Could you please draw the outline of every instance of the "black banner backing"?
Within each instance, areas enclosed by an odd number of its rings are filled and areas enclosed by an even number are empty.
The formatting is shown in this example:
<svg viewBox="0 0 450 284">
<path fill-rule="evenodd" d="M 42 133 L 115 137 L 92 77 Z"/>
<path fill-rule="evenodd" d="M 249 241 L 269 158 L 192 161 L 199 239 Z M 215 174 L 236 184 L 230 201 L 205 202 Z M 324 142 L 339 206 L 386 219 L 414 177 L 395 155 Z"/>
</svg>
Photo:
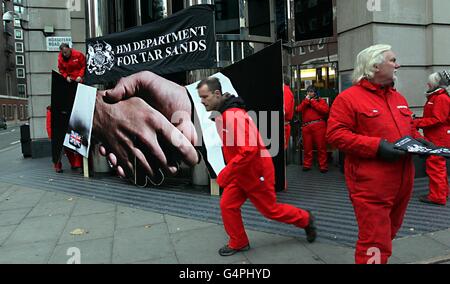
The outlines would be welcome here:
<svg viewBox="0 0 450 284">
<path fill-rule="evenodd" d="M 60 161 L 61 157 L 61 152 L 63 148 L 64 137 L 68 128 L 69 121 L 72 110 L 78 83 L 74 82 L 68 83 L 65 78 L 55 71 L 52 71 L 51 105 L 52 109 L 51 113 L 52 143 L 52 159 L 54 163 Z"/>
<path fill-rule="evenodd" d="M 216 52 L 214 22 L 214 11 L 212 5 L 196 5 L 183 10 L 165 19 L 130 29 L 126 31 L 97 38 L 87 39 L 86 44 L 87 53 L 86 57 L 87 63 L 85 81 L 88 85 L 114 82 L 119 79 L 143 70 L 148 70 L 161 75 L 190 70 L 214 67 Z"/>
<path fill-rule="evenodd" d="M 259 112 L 277 112 L 278 118 L 278 133 L 274 134 L 279 138 L 271 137 L 266 138 L 278 141 L 277 145 L 271 144 L 268 148 L 274 147 L 278 149 L 277 155 L 273 157 L 276 179 L 276 191 L 283 191 L 285 183 L 285 163 L 284 142 L 284 120 L 282 68 L 282 53 L 281 42 L 279 41 L 270 46 L 220 71 L 231 80 L 235 89 L 244 100 L 249 110 L 255 111 L 260 122 Z M 267 134 L 272 133 L 271 129 L 272 121 L 269 114 L 267 122 Z"/>
</svg>

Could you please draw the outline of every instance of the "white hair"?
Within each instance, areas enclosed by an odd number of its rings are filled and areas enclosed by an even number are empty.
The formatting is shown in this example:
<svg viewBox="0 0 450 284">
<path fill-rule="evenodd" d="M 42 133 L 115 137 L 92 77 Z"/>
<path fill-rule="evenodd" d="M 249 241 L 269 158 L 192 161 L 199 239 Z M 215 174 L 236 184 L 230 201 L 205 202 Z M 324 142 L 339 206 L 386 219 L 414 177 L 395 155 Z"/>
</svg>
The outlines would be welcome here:
<svg viewBox="0 0 450 284">
<path fill-rule="evenodd" d="M 385 59 L 384 53 L 391 50 L 391 46 L 384 44 L 378 44 L 369 47 L 361 51 L 357 56 L 355 67 L 353 74 L 353 84 L 356 84 L 364 78 L 369 79 L 373 79 L 375 72 L 375 65 L 383 63 Z"/>
<path fill-rule="evenodd" d="M 428 92 L 434 91 L 435 90 L 439 88 L 443 88 L 448 92 L 446 93 L 450 94 L 450 85 L 448 84 L 448 80 L 446 80 L 440 72 L 437 72 L 430 74 L 428 78 L 428 83 L 430 84 Z"/>
<path fill-rule="evenodd" d="M 441 82 L 441 77 L 438 72 L 437 72 L 430 74 L 428 78 L 429 88 L 430 91 L 433 90 L 437 89 L 439 86 L 440 80 Z"/>
</svg>

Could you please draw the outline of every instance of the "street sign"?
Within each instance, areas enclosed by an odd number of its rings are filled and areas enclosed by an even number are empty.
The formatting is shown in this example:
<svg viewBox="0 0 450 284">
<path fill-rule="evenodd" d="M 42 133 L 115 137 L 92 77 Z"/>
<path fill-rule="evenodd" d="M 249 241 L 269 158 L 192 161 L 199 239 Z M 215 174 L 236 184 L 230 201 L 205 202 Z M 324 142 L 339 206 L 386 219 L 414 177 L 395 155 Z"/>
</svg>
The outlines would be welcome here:
<svg viewBox="0 0 450 284">
<path fill-rule="evenodd" d="M 69 44 L 70 47 L 72 47 L 72 37 L 46 37 L 47 51 L 59 51 L 59 48 L 62 43 L 66 43 Z"/>
</svg>

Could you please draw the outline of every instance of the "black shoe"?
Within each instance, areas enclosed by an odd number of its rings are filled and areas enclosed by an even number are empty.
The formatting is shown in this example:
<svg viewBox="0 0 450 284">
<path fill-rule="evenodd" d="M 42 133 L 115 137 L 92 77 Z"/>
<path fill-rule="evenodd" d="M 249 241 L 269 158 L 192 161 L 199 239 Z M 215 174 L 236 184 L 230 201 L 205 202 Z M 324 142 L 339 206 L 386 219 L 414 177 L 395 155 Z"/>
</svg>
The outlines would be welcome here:
<svg viewBox="0 0 450 284">
<path fill-rule="evenodd" d="M 315 224 L 315 219 L 311 212 L 310 211 L 306 211 L 309 213 L 309 221 L 308 226 L 304 228 L 306 235 L 307 241 L 310 243 L 314 242 L 317 236 L 317 230 Z"/>
<path fill-rule="evenodd" d="M 80 167 L 71 167 L 71 170 L 75 171 L 83 169 Z"/>
<path fill-rule="evenodd" d="M 56 169 L 56 171 L 55 169 L 56 173 L 63 173 L 63 170 L 61 169 Z"/>
<path fill-rule="evenodd" d="M 231 248 L 227 245 L 219 249 L 219 255 L 224 256 L 230 256 L 236 254 L 238 252 L 244 251 L 248 251 L 250 249 L 250 245 L 247 245 L 240 249 L 235 249 Z"/>
<path fill-rule="evenodd" d="M 445 204 L 438 203 L 430 200 L 429 201 L 428 195 L 424 195 L 419 197 L 419 201 L 420 201 L 424 203 L 436 205 L 443 206 L 447 205 Z"/>
<path fill-rule="evenodd" d="M 321 169 L 320 172 L 323 173 L 327 173 L 328 171 L 328 169 Z"/>
<path fill-rule="evenodd" d="M 305 171 L 310 171 L 311 169 L 312 168 L 303 167 L 302 171 L 307 172 Z"/>
</svg>

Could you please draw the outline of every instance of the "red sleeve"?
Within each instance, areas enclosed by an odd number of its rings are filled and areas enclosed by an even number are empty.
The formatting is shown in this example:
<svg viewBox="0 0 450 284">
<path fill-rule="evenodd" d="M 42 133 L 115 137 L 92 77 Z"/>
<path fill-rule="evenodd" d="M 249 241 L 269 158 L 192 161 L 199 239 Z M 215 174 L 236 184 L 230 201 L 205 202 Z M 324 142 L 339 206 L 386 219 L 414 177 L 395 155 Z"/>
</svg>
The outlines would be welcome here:
<svg viewBox="0 0 450 284">
<path fill-rule="evenodd" d="M 312 100 L 311 101 L 311 106 L 317 111 L 321 114 L 325 115 L 329 113 L 329 107 L 325 100 L 321 99 L 316 100 L 314 99 Z"/>
<path fill-rule="evenodd" d="M 333 104 L 328 121 L 327 132 L 326 136 L 329 143 L 343 152 L 365 158 L 374 158 L 376 156 L 381 138 L 379 137 L 371 137 L 362 135 L 355 133 L 356 123 L 356 111 L 353 107 L 350 101 L 338 96 Z"/>
<path fill-rule="evenodd" d="M 252 157 L 257 153 L 259 149 L 257 145 L 259 133 L 255 125 L 244 112 L 240 111 L 234 112 L 230 112 L 224 112 L 223 117 L 224 121 L 226 124 L 226 130 L 233 131 L 233 135 L 232 140 L 235 146 L 237 144 L 238 154 L 233 159 L 229 161 L 225 167 L 219 174 L 217 180 L 218 185 L 223 188 L 225 185 L 229 184 L 235 175 L 240 173 L 241 175 L 252 162 Z M 225 139 L 224 144 L 227 143 Z"/>
<path fill-rule="evenodd" d="M 450 99 L 446 94 L 437 96 L 435 100 L 434 99 L 434 104 L 431 116 L 418 119 L 415 120 L 414 123 L 417 128 L 423 128 L 432 127 L 442 123 L 446 122 L 450 115 Z"/>
<path fill-rule="evenodd" d="M 291 121 L 294 115 L 294 103 L 295 105 L 294 97 L 291 91 L 287 86 L 284 91 L 284 107 L 285 117 L 285 121 Z"/>
<path fill-rule="evenodd" d="M 52 135 L 51 124 L 51 111 L 47 110 L 46 117 L 46 127 L 47 133 L 49 138 L 51 139 Z"/>
<path fill-rule="evenodd" d="M 305 108 L 310 104 L 310 100 L 308 99 L 304 99 L 301 103 L 301 104 L 296 107 L 296 112 L 300 112 L 304 111 Z"/>
<path fill-rule="evenodd" d="M 85 74 L 86 64 L 86 59 L 84 54 L 80 52 L 79 53 L 79 57 L 78 55 L 79 59 L 78 57 L 80 64 L 80 69 L 78 74 L 78 78 L 79 77 L 83 78 Z"/>
<path fill-rule="evenodd" d="M 67 78 L 68 75 L 67 70 L 66 64 L 63 60 L 61 53 L 60 53 L 58 57 L 58 69 L 60 74 L 65 78 Z"/>
</svg>

